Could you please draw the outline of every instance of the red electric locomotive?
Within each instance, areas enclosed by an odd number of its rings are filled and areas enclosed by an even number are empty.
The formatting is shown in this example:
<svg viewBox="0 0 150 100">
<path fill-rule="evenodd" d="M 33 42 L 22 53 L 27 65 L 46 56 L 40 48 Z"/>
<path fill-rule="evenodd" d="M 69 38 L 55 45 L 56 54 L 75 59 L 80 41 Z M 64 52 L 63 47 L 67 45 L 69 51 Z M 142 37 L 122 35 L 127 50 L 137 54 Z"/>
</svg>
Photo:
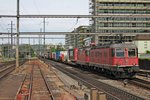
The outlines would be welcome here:
<svg viewBox="0 0 150 100">
<path fill-rule="evenodd" d="M 77 64 L 78 64 L 87 68 L 97 70 L 97 71 L 106 73 L 114 77 L 119 78 L 130 78 L 134 76 L 137 72 L 139 70 L 138 63 L 138 55 L 137 47 L 132 43 L 117 43 L 115 44 L 111 44 L 100 46 L 93 47 L 91 48 L 82 49 L 78 51 L 78 55 Z"/>
<path fill-rule="evenodd" d="M 90 65 L 89 64 L 90 57 L 89 56 L 89 50 L 91 49 L 87 48 L 81 48 L 83 49 L 79 49 L 78 52 L 77 60 L 77 64 L 83 65 L 83 67 L 86 66 Z"/>
</svg>

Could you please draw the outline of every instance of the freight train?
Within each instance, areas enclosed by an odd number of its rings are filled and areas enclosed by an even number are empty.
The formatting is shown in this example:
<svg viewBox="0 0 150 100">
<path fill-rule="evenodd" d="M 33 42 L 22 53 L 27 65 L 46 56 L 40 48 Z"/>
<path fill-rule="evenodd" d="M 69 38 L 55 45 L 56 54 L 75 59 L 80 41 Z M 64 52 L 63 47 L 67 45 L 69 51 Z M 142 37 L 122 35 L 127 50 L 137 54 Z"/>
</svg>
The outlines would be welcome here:
<svg viewBox="0 0 150 100">
<path fill-rule="evenodd" d="M 114 44 L 110 44 L 97 46 L 88 47 L 80 48 L 69 49 L 68 51 L 62 51 L 52 52 L 48 55 L 50 59 L 62 62 L 75 64 L 76 66 L 81 67 L 85 69 L 92 70 L 96 71 L 100 73 L 105 73 L 116 78 L 130 78 L 134 77 L 139 70 L 138 59 L 138 50 L 134 43 L 115 43 Z"/>
</svg>

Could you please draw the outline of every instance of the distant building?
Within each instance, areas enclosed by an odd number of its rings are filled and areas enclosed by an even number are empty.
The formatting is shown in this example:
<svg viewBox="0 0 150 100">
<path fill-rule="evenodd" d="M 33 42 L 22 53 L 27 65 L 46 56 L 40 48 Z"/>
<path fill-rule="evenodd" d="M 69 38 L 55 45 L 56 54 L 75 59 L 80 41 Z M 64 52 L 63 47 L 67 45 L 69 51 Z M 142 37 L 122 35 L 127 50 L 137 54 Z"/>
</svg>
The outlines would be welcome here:
<svg viewBox="0 0 150 100">
<path fill-rule="evenodd" d="M 66 49 L 73 48 L 77 45 L 75 43 L 77 42 L 75 41 L 76 35 L 71 35 L 67 34 L 65 37 L 65 45 Z M 73 30 L 73 32 L 74 32 L 74 31 Z"/>
<path fill-rule="evenodd" d="M 10 58 L 13 53 L 11 51 L 11 47 L 13 47 L 9 44 L 5 44 L 1 45 L 1 56 L 8 58 L 6 57 Z"/>
<path fill-rule="evenodd" d="M 150 34 L 146 35 L 137 35 L 134 40 L 134 42 L 137 46 L 138 47 L 138 51 L 139 55 L 142 54 L 146 53 L 147 50 L 150 51 Z"/>
<path fill-rule="evenodd" d="M 123 40 L 126 41 L 131 41 L 133 40 L 135 36 L 134 34 L 141 34 L 150 33 L 150 0 L 90 0 L 90 13 L 93 15 L 98 15 L 101 17 L 97 18 L 92 18 L 90 21 L 90 23 L 92 28 L 92 32 L 100 33 L 99 34 L 99 36 L 95 38 L 96 43 L 105 43 L 118 40 L 118 37 L 115 35 L 113 34 L 124 34 L 124 36 Z M 105 35 L 106 33 L 111 35 Z"/>
<path fill-rule="evenodd" d="M 77 47 L 80 48 L 78 47 L 83 47 L 84 43 L 84 39 L 90 36 L 91 35 L 82 35 L 77 34 L 73 35 L 66 35 L 65 46 L 66 44 L 66 49 Z M 73 33 L 87 33 L 91 31 L 90 26 L 80 26 L 74 30 Z"/>
</svg>

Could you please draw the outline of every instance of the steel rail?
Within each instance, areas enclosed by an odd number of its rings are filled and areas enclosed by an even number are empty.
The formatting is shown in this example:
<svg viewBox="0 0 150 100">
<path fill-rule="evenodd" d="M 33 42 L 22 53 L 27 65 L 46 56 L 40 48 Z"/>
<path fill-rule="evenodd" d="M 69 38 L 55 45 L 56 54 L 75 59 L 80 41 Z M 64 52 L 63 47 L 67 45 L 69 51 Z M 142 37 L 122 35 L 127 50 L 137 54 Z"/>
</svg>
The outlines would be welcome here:
<svg viewBox="0 0 150 100">
<path fill-rule="evenodd" d="M 38 64 L 38 68 L 40 69 L 40 74 L 41 72 L 42 77 L 44 80 L 46 86 L 50 95 L 51 100 L 55 100 L 52 92 L 50 88 L 46 79 L 45 78 L 41 68 L 40 68 Z"/>
<path fill-rule="evenodd" d="M 31 82 L 31 77 L 30 79 L 31 75 L 30 76 L 26 74 L 25 77 L 22 82 L 20 86 L 16 95 L 15 100 L 19 100 L 23 98 L 25 99 L 23 100 L 31 100 L 29 99 L 30 97 L 30 93 L 31 95 L 30 91 L 31 93 L 30 88 L 33 88 L 31 87 L 28 88 L 30 89 L 26 91 L 28 92 L 23 92 L 23 90 L 21 90 L 25 87 L 23 86 L 26 85 L 26 81 L 30 80 L 28 81 L 30 81 L 29 86 L 30 86 Z"/>
<path fill-rule="evenodd" d="M 28 76 L 28 74 L 25 74 L 25 77 L 24 77 L 22 82 L 16 94 L 15 99 L 15 100 L 19 100 L 21 99 L 17 96 L 21 96 L 19 95 L 24 96 L 24 100 L 31 100 L 32 89 L 33 75 L 33 67 L 35 66 L 32 66 L 31 72 Z M 26 83 L 26 81 L 29 81 L 29 89 L 27 93 L 22 93 L 23 84 L 24 86 Z M 22 97 L 21 98 L 22 100 Z"/>
<path fill-rule="evenodd" d="M 28 100 L 31 100 L 32 91 L 33 81 L 33 70 L 34 66 L 33 64 L 32 69 L 30 75 L 30 86 L 29 93 Z"/>
<path fill-rule="evenodd" d="M 11 67 L 15 65 L 13 64 L 9 65 L 7 65 L 9 66 L 5 68 L 0 70 L 0 74 L 1 73 L 5 71 L 10 68 L 13 68 Z"/>
<path fill-rule="evenodd" d="M 11 65 L 8 67 L 4 69 L 0 70 L 0 79 L 2 79 L 3 78 L 15 69 L 15 64 Z"/>
<path fill-rule="evenodd" d="M 141 71 L 141 70 L 138 72 L 138 76 L 140 74 L 144 74 L 141 76 L 145 76 L 145 77 L 149 74 L 150 76 L 150 71 L 149 70 Z"/>
<path fill-rule="evenodd" d="M 16 100 L 17 100 L 17 97 L 20 92 L 21 89 L 26 79 L 27 75 L 26 73 L 21 84 L 16 94 L 15 99 Z"/>
<path fill-rule="evenodd" d="M 5 68 L 1 70 L 0 71 L 0 79 L 4 78 L 6 76 L 10 73 L 15 70 L 15 64 L 12 64 L 12 61 L 10 66 L 9 64 L 9 67 Z M 21 61 L 20 65 L 21 65 L 26 61 Z"/>
<path fill-rule="evenodd" d="M 140 79 L 136 78 L 132 80 L 129 80 L 129 84 L 132 84 L 140 87 L 143 88 L 150 90 L 150 82 Z"/>
<path fill-rule="evenodd" d="M 4 67 L 8 66 L 15 63 L 15 61 L 8 61 L 10 62 L 5 62 L 0 65 L 0 70 Z"/>
</svg>

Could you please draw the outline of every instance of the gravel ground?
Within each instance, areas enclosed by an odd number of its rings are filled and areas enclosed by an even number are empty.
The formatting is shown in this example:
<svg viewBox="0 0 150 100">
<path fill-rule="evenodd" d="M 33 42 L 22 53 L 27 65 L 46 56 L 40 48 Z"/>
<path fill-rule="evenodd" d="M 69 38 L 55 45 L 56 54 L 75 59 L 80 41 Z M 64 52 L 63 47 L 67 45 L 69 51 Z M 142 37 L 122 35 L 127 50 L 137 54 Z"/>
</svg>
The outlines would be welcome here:
<svg viewBox="0 0 150 100">
<path fill-rule="evenodd" d="M 0 81 L 0 100 L 14 100 L 19 87 L 24 77 L 24 74 L 12 74 L 8 76 L 6 76 L 8 77 Z"/>
<path fill-rule="evenodd" d="M 16 70 L 11 73 L 5 78 L 1 80 L 0 81 L 0 100 L 14 100 L 20 86 L 24 78 L 26 73 L 29 73 L 30 66 L 28 64 L 30 63 L 26 62 L 25 64 L 21 66 Z"/>
<path fill-rule="evenodd" d="M 69 95 L 71 94 L 67 92 L 64 88 L 64 84 L 60 79 L 57 74 L 58 73 L 55 73 L 53 69 L 50 67 L 52 66 L 48 67 L 47 65 L 43 64 L 41 64 L 45 67 L 41 67 L 44 73 L 44 77 L 45 75 L 47 82 L 48 80 L 48 84 L 51 90 L 53 95 L 56 100 L 67 100 L 64 98 L 68 97 L 66 98 L 73 98 L 73 95 Z M 41 63 L 43 63 L 42 61 Z"/>
<path fill-rule="evenodd" d="M 124 90 L 129 92 L 133 94 L 135 94 L 144 98 L 147 100 L 150 100 L 150 91 L 148 90 L 143 89 L 138 87 L 136 87 L 132 85 L 127 84 L 125 88 L 123 84 L 123 83 L 119 81 L 111 80 L 103 80 L 97 79 L 100 81 L 108 84 L 116 87 Z M 138 91 L 138 92 L 137 93 L 137 91 Z"/>
<path fill-rule="evenodd" d="M 52 100 L 49 98 L 49 94 L 46 86 L 43 78 L 40 72 L 40 68 L 39 70 L 38 65 L 34 65 L 33 74 L 33 78 L 32 93 L 31 100 L 43 100 L 41 99 L 46 100 Z"/>
<path fill-rule="evenodd" d="M 146 90 L 137 86 L 132 85 L 128 84 L 126 85 L 128 86 L 124 87 L 124 84 L 120 81 L 103 78 L 105 79 L 102 79 L 100 78 L 101 76 L 93 74 L 87 74 L 87 78 L 88 76 L 88 75 L 93 77 L 97 80 L 108 84 L 116 87 L 123 90 L 133 94 L 137 95 L 146 99 L 146 100 L 150 100 L 150 91 L 148 90 Z M 63 81 L 69 88 L 70 85 L 74 85 L 78 88 L 79 88 L 78 83 L 79 82 L 70 78 L 66 75 L 61 72 L 60 72 L 54 68 L 53 68 L 55 71 Z M 77 71 L 75 69 L 70 67 L 65 67 L 68 68 L 71 70 Z M 148 81 L 150 80 L 144 79 Z M 61 63 L 60 66 L 62 66 Z M 80 71 L 80 72 L 84 73 L 81 71 Z"/>
<path fill-rule="evenodd" d="M 81 88 L 79 85 L 80 83 L 76 80 L 75 80 L 63 73 L 53 67 L 52 68 L 61 80 L 61 82 L 62 80 L 65 85 L 64 89 L 74 95 L 79 99 L 81 100 L 85 98 L 84 97 L 85 91 L 89 91 L 89 89 L 87 89 L 87 87 L 83 85 L 82 86 Z"/>
</svg>

